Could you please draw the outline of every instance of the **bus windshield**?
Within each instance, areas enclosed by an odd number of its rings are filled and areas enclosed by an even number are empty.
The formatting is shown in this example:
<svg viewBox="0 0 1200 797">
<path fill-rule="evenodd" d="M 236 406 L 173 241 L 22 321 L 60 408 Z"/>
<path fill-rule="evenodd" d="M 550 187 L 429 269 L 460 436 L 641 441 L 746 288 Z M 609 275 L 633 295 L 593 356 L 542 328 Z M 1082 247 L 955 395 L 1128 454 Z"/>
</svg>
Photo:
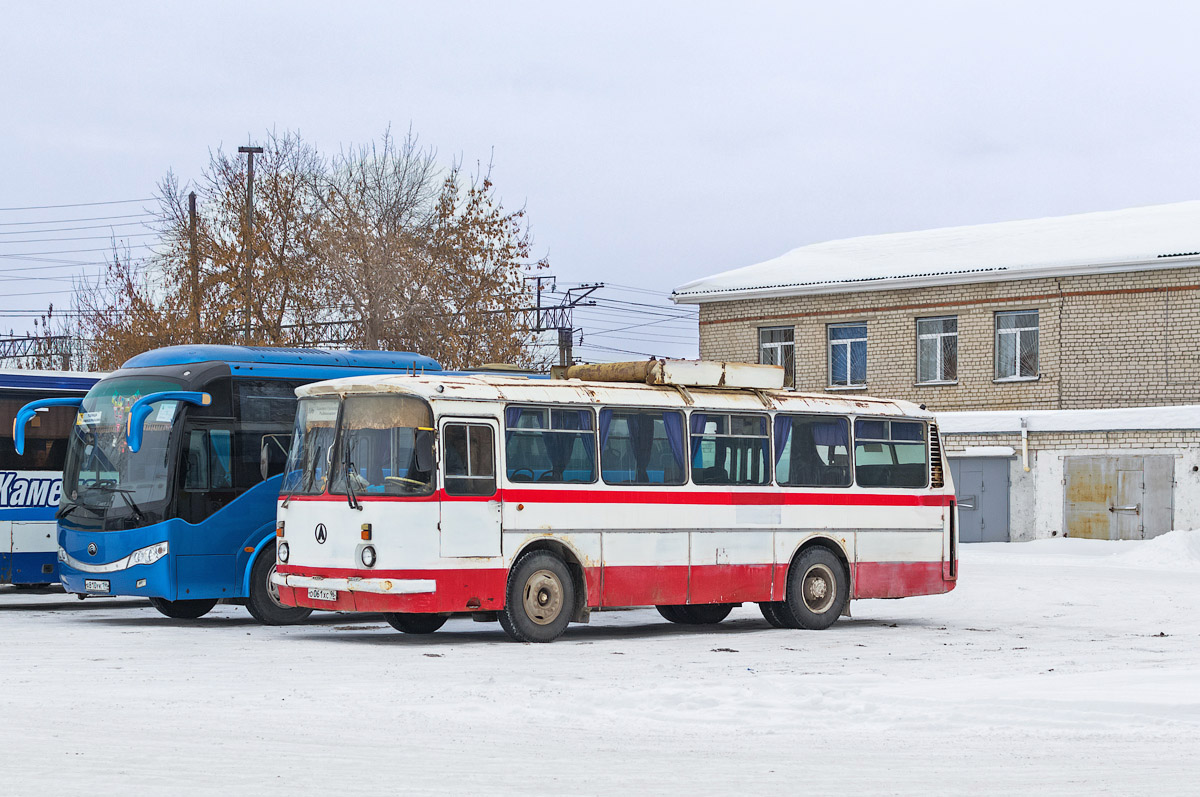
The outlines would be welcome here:
<svg viewBox="0 0 1200 797">
<path fill-rule="evenodd" d="M 332 446 L 335 438 L 336 424 L 340 402 L 339 398 L 305 398 L 298 402 L 293 436 L 281 491 L 281 495 L 318 495 L 324 493 L 328 484 Z"/>
<path fill-rule="evenodd" d="M 347 493 L 346 463 L 350 471 L 351 487 L 356 495 L 426 495 L 432 492 L 433 484 L 432 460 L 433 426 L 432 410 L 426 402 L 415 397 L 392 395 L 346 397 L 342 413 L 340 442 L 334 458 L 333 479 L 329 492 L 340 494 Z M 429 450 L 419 457 L 418 445 L 429 446 Z"/>
<path fill-rule="evenodd" d="M 99 382 L 86 396 L 72 427 L 64 474 L 61 514 L 71 505 L 81 504 L 97 515 L 107 515 L 110 508 L 141 519 L 144 504 L 163 501 L 167 495 L 171 434 L 179 402 L 165 401 L 155 406 L 152 414 L 146 419 L 142 446 L 136 454 L 129 450 L 126 438 L 129 409 L 139 398 L 156 392 L 179 389 L 180 385 L 172 381 L 134 377 L 122 377 Z"/>
</svg>

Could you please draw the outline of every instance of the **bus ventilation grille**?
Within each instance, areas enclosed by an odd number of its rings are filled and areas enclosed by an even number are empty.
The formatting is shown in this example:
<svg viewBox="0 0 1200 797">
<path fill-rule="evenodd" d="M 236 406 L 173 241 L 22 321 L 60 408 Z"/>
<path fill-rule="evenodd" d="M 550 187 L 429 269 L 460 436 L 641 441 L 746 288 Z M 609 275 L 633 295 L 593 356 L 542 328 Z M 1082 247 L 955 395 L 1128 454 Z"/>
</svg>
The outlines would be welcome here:
<svg viewBox="0 0 1200 797">
<path fill-rule="evenodd" d="M 943 461 L 942 457 L 940 437 L 936 424 L 930 424 L 929 430 L 930 438 L 931 487 L 936 488 L 944 487 Z"/>
</svg>

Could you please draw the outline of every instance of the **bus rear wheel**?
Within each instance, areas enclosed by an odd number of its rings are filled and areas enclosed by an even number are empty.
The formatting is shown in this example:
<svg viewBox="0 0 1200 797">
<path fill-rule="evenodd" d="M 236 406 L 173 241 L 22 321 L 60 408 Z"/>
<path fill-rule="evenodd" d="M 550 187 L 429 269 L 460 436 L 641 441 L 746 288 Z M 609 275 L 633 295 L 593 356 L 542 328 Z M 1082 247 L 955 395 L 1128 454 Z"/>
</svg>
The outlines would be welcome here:
<svg viewBox="0 0 1200 797">
<path fill-rule="evenodd" d="M 441 628 L 447 620 L 446 616 L 435 614 L 387 612 L 382 614 L 387 623 L 397 630 L 409 634 L 430 634 Z"/>
<path fill-rule="evenodd" d="M 151 596 L 150 602 L 155 609 L 165 616 L 175 619 L 196 619 L 205 615 L 215 607 L 217 599 L 196 599 L 171 601 Z"/>
<path fill-rule="evenodd" d="M 512 639 L 522 642 L 550 642 L 562 635 L 570 621 L 575 605 L 575 585 L 568 568 L 561 558 L 547 551 L 534 551 L 521 557 L 510 572 L 504 609 L 499 614 L 499 620 L 504 630 Z"/>
<path fill-rule="evenodd" d="M 823 630 L 832 625 L 842 613 L 848 599 L 848 578 L 841 562 L 832 552 L 823 547 L 813 547 L 803 553 L 789 570 L 787 583 L 785 615 L 790 614 L 795 620 L 798 628 L 813 630 Z"/>
<path fill-rule="evenodd" d="M 250 614 L 261 623 L 267 625 L 288 625 L 302 622 L 310 616 L 313 610 L 306 607 L 292 607 L 280 602 L 278 587 L 270 580 L 276 570 L 276 545 L 272 543 L 265 546 L 259 553 L 253 565 L 251 572 L 249 594 L 245 605 Z"/>
<path fill-rule="evenodd" d="M 733 604 L 695 604 L 691 605 L 674 605 L 656 606 L 656 608 L 663 617 L 673 623 L 692 625 L 706 625 L 719 623 L 727 617 L 733 609 Z"/>
</svg>

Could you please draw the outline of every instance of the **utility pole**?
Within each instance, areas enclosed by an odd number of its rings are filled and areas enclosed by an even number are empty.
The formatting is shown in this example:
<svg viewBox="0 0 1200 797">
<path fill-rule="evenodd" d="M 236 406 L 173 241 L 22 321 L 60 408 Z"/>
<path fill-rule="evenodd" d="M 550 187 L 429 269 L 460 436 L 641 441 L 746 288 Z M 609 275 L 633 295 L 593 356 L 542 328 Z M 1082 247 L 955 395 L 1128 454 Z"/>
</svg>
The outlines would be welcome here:
<svg viewBox="0 0 1200 797">
<path fill-rule="evenodd" d="M 596 306 L 594 301 L 582 301 L 596 290 L 604 287 L 602 283 L 585 284 L 568 290 L 559 304 L 555 306 L 544 306 L 542 300 L 543 282 L 549 283 L 551 292 L 557 289 L 556 278 L 552 275 L 526 277 L 525 279 L 536 282 L 536 305 L 533 309 L 535 316 L 531 331 L 538 332 L 556 330 L 558 334 L 559 366 L 569 366 L 573 364 L 573 308 L 580 306 Z"/>
<path fill-rule="evenodd" d="M 248 345 L 250 341 L 251 304 L 250 285 L 255 261 L 253 227 L 253 193 L 254 171 L 254 154 L 261 154 L 264 149 L 260 146 L 238 146 L 238 152 L 247 154 L 248 158 L 246 214 L 246 233 L 245 250 L 247 261 L 245 266 L 246 270 L 243 280 L 244 308 L 244 338 L 243 343 Z"/>
<path fill-rule="evenodd" d="M 200 322 L 199 272 L 198 263 L 196 195 L 194 191 L 189 193 L 189 254 L 191 301 L 192 331 L 193 331 L 192 342 L 199 342 Z"/>
</svg>

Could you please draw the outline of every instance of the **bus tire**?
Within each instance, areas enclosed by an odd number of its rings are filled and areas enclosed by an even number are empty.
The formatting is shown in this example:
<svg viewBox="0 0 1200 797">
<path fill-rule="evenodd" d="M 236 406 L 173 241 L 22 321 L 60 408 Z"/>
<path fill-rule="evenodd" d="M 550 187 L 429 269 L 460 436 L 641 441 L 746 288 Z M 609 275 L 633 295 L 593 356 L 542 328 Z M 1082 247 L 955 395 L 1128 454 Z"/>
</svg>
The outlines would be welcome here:
<svg viewBox="0 0 1200 797">
<path fill-rule="evenodd" d="M 670 622 L 678 624 L 687 624 L 687 621 L 680 610 L 685 607 L 678 605 L 659 605 L 655 607 L 661 616 Z"/>
<path fill-rule="evenodd" d="M 842 563 L 836 555 L 824 547 L 816 546 L 804 551 L 789 570 L 786 595 L 784 620 L 789 613 L 799 629 L 822 630 L 832 625 L 842 613 L 848 599 L 848 578 Z"/>
<path fill-rule="evenodd" d="M 395 629 L 407 634 L 430 634 L 441 628 L 447 620 L 446 616 L 438 614 L 385 612 L 383 616 L 386 622 Z"/>
<path fill-rule="evenodd" d="M 276 547 L 274 543 L 269 543 L 259 552 L 252 567 L 249 586 L 249 595 L 245 602 L 246 608 L 255 619 L 265 625 L 288 625 L 302 622 L 310 616 L 313 609 L 305 607 L 294 607 L 283 604 L 279 599 L 278 587 L 269 581 L 276 569 Z"/>
<path fill-rule="evenodd" d="M 562 635 L 570 621 L 575 605 L 575 584 L 568 567 L 562 559 L 549 551 L 537 550 L 522 556 L 510 571 L 505 606 L 499 614 L 499 620 L 504 630 L 512 639 L 522 642 L 550 642 Z"/>
<path fill-rule="evenodd" d="M 707 625 L 719 623 L 729 615 L 733 608 L 733 604 L 693 604 L 689 605 L 674 605 L 656 606 L 656 608 L 663 617 L 672 622 L 689 625 Z"/>
<path fill-rule="evenodd" d="M 785 615 L 786 604 L 782 601 L 760 602 L 759 604 L 760 610 L 763 616 L 770 625 L 775 628 L 780 628 L 797 627 L 795 623 Z"/>
<path fill-rule="evenodd" d="M 195 599 L 171 601 L 151 596 L 149 600 L 153 607 L 162 614 L 173 619 L 196 619 L 205 615 L 213 609 L 217 603 L 217 599 Z"/>
</svg>

